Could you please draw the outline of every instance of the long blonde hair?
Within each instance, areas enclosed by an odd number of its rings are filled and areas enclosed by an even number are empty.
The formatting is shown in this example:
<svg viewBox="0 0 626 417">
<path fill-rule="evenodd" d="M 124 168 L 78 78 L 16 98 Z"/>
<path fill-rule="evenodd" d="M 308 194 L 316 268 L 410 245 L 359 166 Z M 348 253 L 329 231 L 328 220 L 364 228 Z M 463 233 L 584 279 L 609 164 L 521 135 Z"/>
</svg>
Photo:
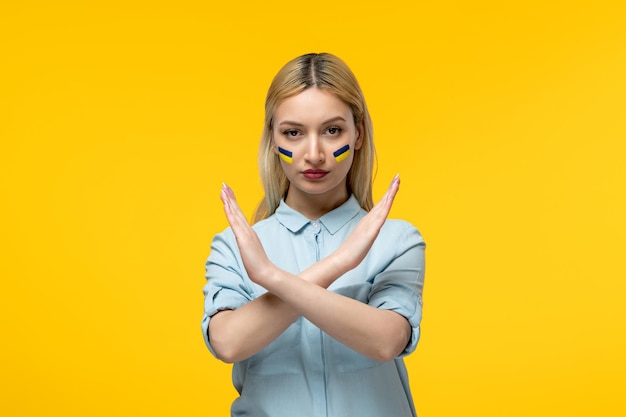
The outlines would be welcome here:
<svg viewBox="0 0 626 417">
<path fill-rule="evenodd" d="M 273 117 L 276 109 L 282 101 L 312 87 L 328 90 L 335 94 L 351 108 L 356 126 L 362 133 L 362 147 L 356 150 L 352 166 L 348 174 L 347 186 L 349 191 L 355 196 L 362 208 L 369 211 L 373 207 L 372 188 L 373 173 L 375 158 L 372 124 L 365 100 L 357 79 L 345 63 L 336 56 L 326 53 L 311 53 L 296 58 L 287 63 L 275 76 L 267 93 L 265 105 L 265 122 L 258 157 L 260 175 L 265 194 L 255 211 L 253 221 L 257 222 L 272 215 L 287 191 L 289 183 L 281 167 L 278 155 L 273 150 Z"/>
</svg>

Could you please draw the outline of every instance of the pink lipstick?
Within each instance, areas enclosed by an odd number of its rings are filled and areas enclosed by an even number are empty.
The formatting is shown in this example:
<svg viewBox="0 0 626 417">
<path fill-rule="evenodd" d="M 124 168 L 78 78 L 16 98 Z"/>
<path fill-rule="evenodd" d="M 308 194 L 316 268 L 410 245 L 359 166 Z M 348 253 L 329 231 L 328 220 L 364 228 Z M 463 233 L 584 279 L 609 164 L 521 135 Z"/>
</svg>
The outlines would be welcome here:
<svg viewBox="0 0 626 417">
<path fill-rule="evenodd" d="M 308 169 L 304 171 L 303 172 L 304 177 L 308 178 L 309 179 L 320 179 L 326 176 L 329 172 L 324 170 L 318 169 Z"/>
</svg>

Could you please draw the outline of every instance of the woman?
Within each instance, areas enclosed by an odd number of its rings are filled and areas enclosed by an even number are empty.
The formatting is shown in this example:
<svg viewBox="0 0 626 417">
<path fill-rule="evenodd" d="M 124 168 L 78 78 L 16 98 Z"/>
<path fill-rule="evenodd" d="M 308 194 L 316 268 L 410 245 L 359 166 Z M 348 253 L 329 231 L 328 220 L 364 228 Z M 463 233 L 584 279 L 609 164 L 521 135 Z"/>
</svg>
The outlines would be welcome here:
<svg viewBox="0 0 626 417">
<path fill-rule="evenodd" d="M 307 416 L 405 417 L 416 416 L 402 357 L 414 351 L 419 338 L 425 245 L 418 231 L 407 222 L 386 219 L 400 184 L 397 175 L 378 204 L 372 204 L 372 175 L 374 152 L 370 117 L 357 80 L 344 62 L 331 54 L 308 54 L 290 61 L 276 75 L 267 94 L 265 125 L 258 162 L 266 195 L 256 212 L 254 226 L 250 226 L 237 204 L 233 191 L 225 184 L 220 194 L 230 227 L 214 238 L 206 266 L 205 315 L 201 326 L 208 347 L 217 358 L 233 364 L 233 382 L 240 395 L 232 404 L 232 416 L 302 417 Z"/>
</svg>

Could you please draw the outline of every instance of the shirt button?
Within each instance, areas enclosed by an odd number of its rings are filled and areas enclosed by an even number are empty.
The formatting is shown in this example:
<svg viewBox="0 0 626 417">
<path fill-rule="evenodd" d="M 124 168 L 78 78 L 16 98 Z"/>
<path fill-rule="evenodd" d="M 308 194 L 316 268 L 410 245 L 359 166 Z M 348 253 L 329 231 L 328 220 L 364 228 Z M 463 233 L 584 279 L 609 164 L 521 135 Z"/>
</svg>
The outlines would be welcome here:
<svg viewBox="0 0 626 417">
<path fill-rule="evenodd" d="M 314 228 L 318 228 L 318 223 L 316 222 L 312 222 L 313 229 Z"/>
</svg>

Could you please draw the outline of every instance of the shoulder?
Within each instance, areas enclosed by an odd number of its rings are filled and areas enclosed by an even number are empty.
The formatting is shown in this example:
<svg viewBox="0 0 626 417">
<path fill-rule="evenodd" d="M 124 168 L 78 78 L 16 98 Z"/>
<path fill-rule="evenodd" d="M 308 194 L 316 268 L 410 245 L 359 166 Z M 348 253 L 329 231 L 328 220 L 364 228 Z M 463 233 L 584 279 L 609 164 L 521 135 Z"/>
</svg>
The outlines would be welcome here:
<svg viewBox="0 0 626 417">
<path fill-rule="evenodd" d="M 402 251 L 411 247 L 420 246 L 424 247 L 425 245 L 424 239 L 419 231 L 414 225 L 407 221 L 398 219 L 388 219 L 381 229 L 378 240 L 380 244 L 391 245 Z"/>
<path fill-rule="evenodd" d="M 259 233 L 270 232 L 276 230 L 280 223 L 279 223 L 277 219 L 276 214 L 274 214 L 269 217 L 261 220 L 253 224 L 252 227 L 259 235 Z"/>
<path fill-rule="evenodd" d="M 414 235 L 422 239 L 421 233 L 419 231 L 413 224 L 405 220 L 397 219 L 387 219 L 381 229 L 381 234 L 392 235 L 409 234 Z"/>
</svg>

